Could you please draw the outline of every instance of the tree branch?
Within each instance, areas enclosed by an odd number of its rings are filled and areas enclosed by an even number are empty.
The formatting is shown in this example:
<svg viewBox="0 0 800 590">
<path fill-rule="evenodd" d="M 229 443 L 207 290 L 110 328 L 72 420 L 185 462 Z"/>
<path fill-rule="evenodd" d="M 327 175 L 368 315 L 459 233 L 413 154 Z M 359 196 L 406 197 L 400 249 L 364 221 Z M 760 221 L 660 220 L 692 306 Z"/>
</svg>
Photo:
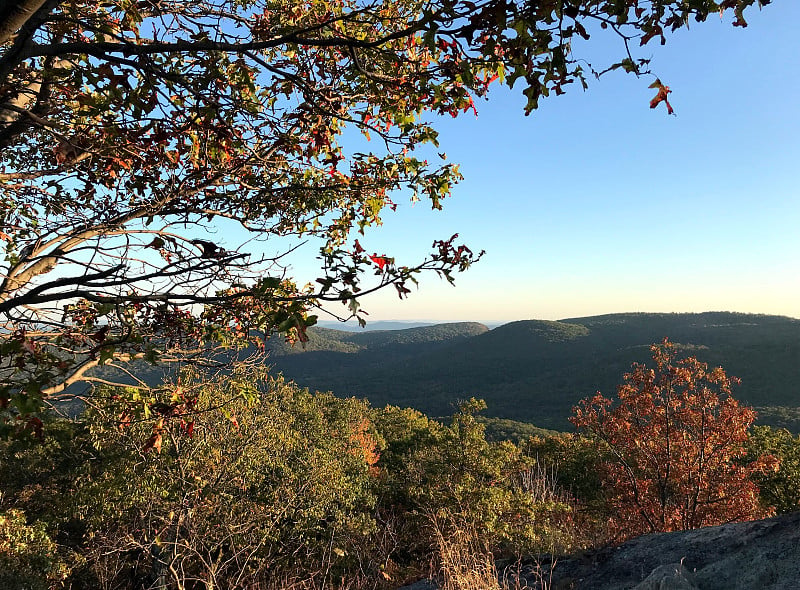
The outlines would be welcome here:
<svg viewBox="0 0 800 590">
<path fill-rule="evenodd" d="M 4 3 L 0 9 L 0 44 L 4 44 L 9 40 L 40 10 L 47 0 L 11 0 Z"/>
</svg>

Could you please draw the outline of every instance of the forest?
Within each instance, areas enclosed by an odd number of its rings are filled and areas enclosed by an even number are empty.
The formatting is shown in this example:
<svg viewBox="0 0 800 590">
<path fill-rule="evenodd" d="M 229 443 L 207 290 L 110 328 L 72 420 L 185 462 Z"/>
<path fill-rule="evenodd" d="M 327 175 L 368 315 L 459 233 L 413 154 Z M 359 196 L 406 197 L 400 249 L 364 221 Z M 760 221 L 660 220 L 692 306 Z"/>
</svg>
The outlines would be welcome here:
<svg viewBox="0 0 800 590">
<path fill-rule="evenodd" d="M 12 589 L 387 589 L 432 576 L 446 590 L 546 587 L 539 561 L 616 544 L 637 535 L 761 518 L 798 509 L 800 439 L 788 430 L 755 424 L 755 403 L 786 407 L 795 392 L 774 387 L 796 351 L 797 322 L 775 317 L 704 316 L 701 323 L 665 333 L 666 316 L 656 336 L 630 316 L 518 322 L 490 331 L 480 324 L 444 325 L 393 335 L 394 356 L 419 378 L 415 396 L 393 404 L 359 386 L 382 376 L 365 367 L 356 386 L 304 387 L 271 366 L 315 355 L 320 369 L 381 351 L 386 334 L 340 335 L 314 327 L 321 314 L 365 324 L 369 296 L 381 290 L 406 300 L 427 276 L 451 283 L 485 256 L 453 234 L 440 237 L 412 263 L 362 240 L 396 210 L 400 196 L 442 210 L 462 174 L 440 149 L 436 122 L 469 114 L 500 85 L 522 93 L 524 115 L 611 72 L 630 75 L 650 93 L 642 108 L 672 116 L 669 85 L 650 70 L 649 44 L 666 43 L 673 34 L 718 17 L 741 29 L 768 0 L 356 0 L 197 0 L 9 0 L 0 6 L 0 539 L 0 587 Z M 528 405 L 527 426 L 507 421 L 523 360 L 505 354 L 525 337 L 548 355 L 554 376 L 574 374 L 574 361 L 562 356 L 571 345 L 603 371 L 598 382 L 548 385 L 549 413 L 541 396 Z M 487 407 L 476 372 L 499 368 L 510 379 Z M 431 372 L 446 369 L 461 378 L 459 404 L 430 383 Z M 301 249 L 319 266 L 315 280 L 302 282 L 285 259 Z M 769 332 L 774 346 L 758 353 L 779 365 L 739 363 L 754 350 L 735 346 L 735 338 L 761 345 Z M 617 48 L 612 63 L 593 63 L 589 49 L 598 39 Z M 719 365 L 719 357 L 747 379 L 746 399 L 738 400 L 738 380 Z M 751 335 L 719 338 L 726 325 L 749 326 Z M 619 325 L 637 334 L 633 345 L 619 346 Z M 437 402 L 424 412 L 408 407 L 424 397 Z"/>
<path fill-rule="evenodd" d="M 597 391 L 612 393 L 633 361 L 643 362 L 649 358 L 649 345 L 668 336 L 686 353 L 715 366 L 723 366 L 742 381 L 735 389 L 736 397 L 759 409 L 758 424 L 784 427 L 800 434 L 797 405 L 800 376 L 800 321 L 788 317 L 717 312 L 693 314 L 618 314 L 553 321 L 526 320 L 508 323 L 490 330 L 478 323 L 456 323 L 402 330 L 354 333 L 311 327 L 307 344 L 290 346 L 279 340 L 268 341 L 270 367 L 307 388 L 368 398 L 372 403 L 410 405 L 434 417 L 451 415 L 458 401 L 473 396 L 487 400 L 487 415 L 559 430 L 569 429 L 568 415 L 577 401 Z"/>
</svg>

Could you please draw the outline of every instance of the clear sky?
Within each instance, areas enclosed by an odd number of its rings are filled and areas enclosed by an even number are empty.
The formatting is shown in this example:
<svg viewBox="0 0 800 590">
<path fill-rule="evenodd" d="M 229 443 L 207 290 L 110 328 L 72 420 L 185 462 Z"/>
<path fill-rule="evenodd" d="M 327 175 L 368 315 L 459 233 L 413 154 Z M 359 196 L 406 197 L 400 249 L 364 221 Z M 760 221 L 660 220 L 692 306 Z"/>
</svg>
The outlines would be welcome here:
<svg viewBox="0 0 800 590">
<path fill-rule="evenodd" d="M 615 72 L 591 82 L 587 93 L 574 85 L 565 96 L 546 98 L 529 118 L 523 115 L 521 91 L 501 88 L 477 108 L 480 114 L 439 121 L 441 148 L 452 162 L 460 163 L 465 178 L 439 212 L 398 198 L 401 207 L 361 241 L 367 249 L 395 255 L 400 263 L 412 263 L 425 255 L 434 239 L 446 238 L 456 232 L 475 250 L 486 249 L 485 259 L 457 279 L 455 289 L 434 276 L 423 277 L 419 290 L 401 303 L 394 292 L 376 295 L 362 302 L 372 319 L 505 321 L 530 318 L 553 319 L 627 311 L 697 311 L 722 310 L 800 316 L 800 155 L 800 1 L 775 0 L 772 5 L 748 13 L 749 28 L 738 29 L 715 17 L 669 37 L 666 47 L 652 41 L 639 55 L 653 58 L 652 68 L 673 91 L 670 98 L 678 116 L 668 116 L 664 108 L 650 109 L 650 80 Z M 594 37 L 578 52 L 601 66 L 612 45 Z"/>
</svg>

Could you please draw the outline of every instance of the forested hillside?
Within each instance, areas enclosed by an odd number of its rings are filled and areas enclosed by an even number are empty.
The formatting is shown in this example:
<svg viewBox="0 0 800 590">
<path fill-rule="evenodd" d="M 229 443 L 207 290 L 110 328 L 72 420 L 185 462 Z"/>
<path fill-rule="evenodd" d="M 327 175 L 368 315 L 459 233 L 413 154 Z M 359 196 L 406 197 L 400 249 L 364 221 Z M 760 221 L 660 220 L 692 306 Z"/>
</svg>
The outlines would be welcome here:
<svg viewBox="0 0 800 590">
<path fill-rule="evenodd" d="M 678 344 L 682 351 L 710 364 L 722 366 L 742 380 L 734 395 L 752 405 L 790 408 L 800 405 L 800 320 L 785 317 L 718 312 L 694 314 L 617 314 L 552 321 L 531 320 L 514 322 L 489 330 L 478 324 L 450 324 L 406 330 L 353 334 L 324 329 L 310 330 L 310 341 L 304 353 L 298 346 L 289 352 L 284 344 L 275 343 L 271 363 L 288 378 L 313 389 L 330 390 L 339 395 L 366 397 L 376 406 L 386 403 L 409 405 L 436 416 L 450 415 L 457 400 L 477 396 L 487 400 L 490 415 L 530 422 L 547 428 L 569 428 L 566 419 L 576 401 L 599 390 L 609 396 L 633 361 L 646 361 L 650 345 L 667 337 Z M 762 420 L 791 426 L 796 417 L 791 410 L 763 410 Z"/>
<path fill-rule="evenodd" d="M 308 331 L 308 341 L 302 346 L 298 345 L 292 346 L 279 339 L 270 341 L 270 347 L 274 355 L 284 355 L 315 351 L 340 352 L 361 352 L 374 353 L 382 349 L 391 348 L 393 355 L 403 351 L 417 353 L 443 343 L 451 343 L 487 332 L 488 328 L 483 324 L 471 322 L 441 324 L 397 330 L 383 330 L 360 332 L 344 331 L 320 327 L 314 328 Z"/>
</svg>

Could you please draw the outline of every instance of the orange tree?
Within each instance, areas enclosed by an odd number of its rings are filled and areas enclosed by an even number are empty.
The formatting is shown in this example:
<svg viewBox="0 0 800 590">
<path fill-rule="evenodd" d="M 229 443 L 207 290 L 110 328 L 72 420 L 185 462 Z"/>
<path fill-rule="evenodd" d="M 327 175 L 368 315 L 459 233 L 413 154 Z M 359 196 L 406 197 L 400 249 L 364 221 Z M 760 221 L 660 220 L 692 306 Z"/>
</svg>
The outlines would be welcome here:
<svg viewBox="0 0 800 590">
<path fill-rule="evenodd" d="M 97 365 L 141 359 L 160 364 L 210 358 L 208 347 L 247 344 L 252 336 L 277 333 L 302 341 L 318 307 L 339 302 L 343 316 L 360 315 L 358 296 L 388 286 L 404 298 L 421 271 L 437 272 L 449 280 L 478 257 L 452 238 L 436 241 L 424 260 L 401 261 L 380 250 L 366 251 L 352 235 L 378 223 L 402 190 L 439 208 L 459 176 L 457 165 L 427 161 L 419 148 L 438 144 L 431 117 L 470 113 L 492 83 L 522 84 L 529 113 L 548 93 L 560 94 L 595 71 L 572 48 L 573 39 L 607 35 L 620 41 L 620 60 L 608 68 L 643 74 L 648 64 L 629 50 L 717 13 L 733 13 L 734 25 L 745 25 L 743 11 L 761 0 L 196 0 L 8 0 L 0 6 L 0 327 L 0 425 L 41 429 L 36 413 L 73 383 L 101 379 L 87 371 Z M 313 241 L 323 262 L 317 279 L 304 287 L 281 263 L 300 238 Z M 177 406 L 141 381 L 134 384 L 145 404 L 170 403 L 161 415 L 175 415 Z M 669 89 L 656 80 L 652 108 L 666 102 Z M 179 399 L 183 411 L 192 401 Z"/>
<path fill-rule="evenodd" d="M 636 363 L 618 388 L 616 403 L 598 394 L 581 402 L 570 421 L 580 429 L 591 435 L 608 451 L 611 459 L 603 465 L 602 479 L 608 495 L 612 533 L 621 538 L 649 532 L 683 530 L 759 517 L 767 513 L 759 504 L 758 488 L 751 480 L 752 474 L 775 465 L 774 457 L 763 455 L 745 464 L 741 461 L 755 413 L 731 396 L 731 386 L 737 379 L 728 377 L 721 367 L 711 369 L 693 357 L 678 359 L 675 345 L 666 340 L 651 347 L 655 368 Z"/>
</svg>

